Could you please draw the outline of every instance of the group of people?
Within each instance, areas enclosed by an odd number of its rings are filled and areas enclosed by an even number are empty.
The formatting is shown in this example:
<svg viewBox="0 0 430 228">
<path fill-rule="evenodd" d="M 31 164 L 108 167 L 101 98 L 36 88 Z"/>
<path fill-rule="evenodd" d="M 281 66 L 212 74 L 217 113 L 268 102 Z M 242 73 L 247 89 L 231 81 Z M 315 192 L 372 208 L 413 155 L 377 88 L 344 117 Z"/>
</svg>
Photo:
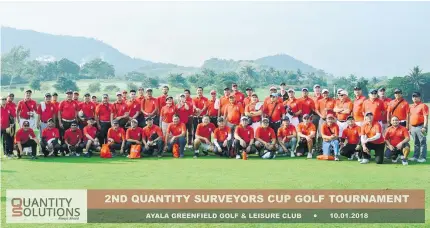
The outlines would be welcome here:
<svg viewBox="0 0 430 228">
<path fill-rule="evenodd" d="M 409 104 L 403 97 L 400 89 L 395 89 L 395 99 L 386 98 L 384 88 L 370 90 L 368 99 L 363 95 L 360 87 L 354 87 L 354 97 L 349 99 L 347 90 L 338 89 L 334 97 L 330 97 L 330 91 L 315 84 L 311 97 L 308 88 L 301 88 L 302 97 L 296 97 L 294 89 L 286 89 L 286 85 L 282 82 L 279 93 L 277 87 L 270 87 L 268 96 L 260 99 L 252 88 L 246 88 L 246 95 L 239 91 L 236 83 L 230 88 L 225 88 L 222 96 L 218 97 L 215 90 L 210 91 L 210 97 L 206 98 L 201 87 L 197 88 L 196 96 L 192 98 L 190 90 L 186 90 L 176 98 L 169 95 L 169 86 L 162 86 L 162 96 L 153 97 L 151 88 L 126 91 L 116 93 L 115 101 L 109 101 L 109 94 L 104 94 L 100 103 L 95 96 L 85 93 L 82 101 L 78 92 L 66 91 L 66 100 L 58 101 L 58 93 L 46 93 L 44 101 L 38 104 L 31 98 L 32 90 L 25 91 L 25 98 L 15 105 L 13 93 L 1 99 L 1 131 L 5 156 L 12 157 L 15 148 L 19 159 L 24 152 L 24 148 L 31 148 L 33 159 L 37 159 L 36 152 L 38 146 L 44 156 L 92 156 L 93 151 L 100 151 L 102 144 L 107 144 L 114 155 L 128 156 L 132 145 L 140 145 L 143 156 L 156 156 L 161 157 L 167 152 L 172 152 L 174 144 L 178 144 L 180 157 L 184 157 L 184 148 L 194 149 L 194 158 L 211 153 L 221 156 L 240 158 L 254 153 L 263 158 L 274 158 L 278 156 L 305 156 L 312 159 L 316 153 L 331 156 L 338 161 L 342 155 L 351 160 L 357 158 L 361 164 L 369 163 L 371 156 L 370 151 L 374 151 L 376 163 L 381 164 L 385 157 L 396 163 L 400 157 L 403 164 L 407 165 L 410 148 L 409 141 L 413 137 L 415 145 L 415 153 L 409 160 L 425 163 L 427 154 L 426 137 L 428 122 L 428 106 L 421 102 L 421 94 L 415 91 L 412 95 L 413 104 Z M 19 123 L 20 127 L 15 134 L 15 123 Z M 40 130 L 40 135 L 36 136 L 34 132 L 36 128 Z"/>
</svg>

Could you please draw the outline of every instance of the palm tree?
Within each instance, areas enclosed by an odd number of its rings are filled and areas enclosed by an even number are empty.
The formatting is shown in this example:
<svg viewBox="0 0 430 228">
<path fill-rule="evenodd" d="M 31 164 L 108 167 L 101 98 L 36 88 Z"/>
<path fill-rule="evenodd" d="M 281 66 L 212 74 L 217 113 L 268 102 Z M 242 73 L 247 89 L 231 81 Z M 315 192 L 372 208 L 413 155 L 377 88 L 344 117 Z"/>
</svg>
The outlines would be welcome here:
<svg viewBox="0 0 430 228">
<path fill-rule="evenodd" d="M 257 79 L 257 75 L 255 71 L 254 67 L 248 65 L 241 68 L 240 74 L 244 80 L 245 83 L 247 84 L 251 82 L 256 80 Z"/>
<path fill-rule="evenodd" d="M 418 67 L 420 66 L 415 66 L 406 77 L 407 77 L 409 83 L 413 86 L 415 90 L 420 92 L 422 94 L 422 98 L 424 97 L 423 90 L 422 92 L 422 87 L 425 83 L 425 77 L 423 77 L 422 70 Z"/>
<path fill-rule="evenodd" d="M 350 74 L 348 78 L 348 80 L 352 83 L 356 82 L 357 81 L 357 77 L 353 74 Z"/>
</svg>

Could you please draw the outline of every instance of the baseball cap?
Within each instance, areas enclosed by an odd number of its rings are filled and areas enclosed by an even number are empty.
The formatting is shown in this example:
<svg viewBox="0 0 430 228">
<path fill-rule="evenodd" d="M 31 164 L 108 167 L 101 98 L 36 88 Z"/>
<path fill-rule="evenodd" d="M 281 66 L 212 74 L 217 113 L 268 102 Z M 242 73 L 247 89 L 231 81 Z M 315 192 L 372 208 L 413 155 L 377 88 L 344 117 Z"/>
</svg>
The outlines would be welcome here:
<svg viewBox="0 0 430 228">
<path fill-rule="evenodd" d="M 397 88 L 394 90 L 394 93 L 402 93 L 402 90 Z"/>
<path fill-rule="evenodd" d="M 108 97 L 108 94 L 103 94 L 102 96 L 103 98 Z"/>
<path fill-rule="evenodd" d="M 319 87 L 318 88 L 322 87 L 318 84 L 316 84 L 312 87 L 315 88 Z"/>
<path fill-rule="evenodd" d="M 222 117 L 218 117 L 217 122 L 224 122 L 224 118 Z"/>
<path fill-rule="evenodd" d="M 385 91 L 387 90 L 383 87 L 382 87 L 377 90 L 379 91 Z"/>
<path fill-rule="evenodd" d="M 45 96 L 46 97 L 51 97 L 51 94 L 50 93 L 46 93 Z"/>
<path fill-rule="evenodd" d="M 84 96 L 87 97 L 85 96 L 90 96 L 90 93 L 85 93 Z"/>
<path fill-rule="evenodd" d="M 334 115 L 332 114 L 328 114 L 326 117 L 327 119 L 330 118 L 334 118 Z"/>
<path fill-rule="evenodd" d="M 308 88 L 302 88 L 302 91 L 309 91 Z"/>
<path fill-rule="evenodd" d="M 283 119 L 282 117 L 282 121 L 290 121 L 289 117 L 285 116 Z"/>
<path fill-rule="evenodd" d="M 340 87 L 337 91 L 338 94 L 342 91 L 344 90 L 341 88 Z"/>
<path fill-rule="evenodd" d="M 347 117 L 347 120 L 354 120 L 354 117 L 351 115 Z"/>
<path fill-rule="evenodd" d="M 271 86 L 269 90 L 276 90 L 278 89 L 274 86 Z"/>
<path fill-rule="evenodd" d="M 365 116 L 372 115 L 373 117 L 373 113 L 371 112 L 367 112 L 366 111 Z"/>
<path fill-rule="evenodd" d="M 348 95 L 348 92 L 345 90 L 343 90 L 339 92 L 339 94 L 344 95 Z"/>
<path fill-rule="evenodd" d="M 27 93 L 32 93 L 32 90 L 29 89 L 24 92 L 26 93 L 29 92 Z"/>
<path fill-rule="evenodd" d="M 225 87 L 224 90 L 224 91 L 229 90 L 231 89 L 229 87 Z"/>
<path fill-rule="evenodd" d="M 53 96 L 57 96 L 59 95 L 55 92 L 51 95 Z"/>
<path fill-rule="evenodd" d="M 216 94 L 216 91 L 215 90 L 211 90 L 210 93 L 211 94 Z"/>
<path fill-rule="evenodd" d="M 152 121 L 153 119 L 153 117 L 146 117 L 145 121 Z"/>
<path fill-rule="evenodd" d="M 54 122 L 53 118 L 50 118 L 46 121 L 49 122 Z"/>
<path fill-rule="evenodd" d="M 377 94 L 377 90 L 376 89 L 372 89 L 368 92 L 371 94 Z"/>
<path fill-rule="evenodd" d="M 249 87 L 245 89 L 247 90 L 245 91 L 253 91 L 253 89 Z"/>
<path fill-rule="evenodd" d="M 258 95 L 256 93 L 252 93 L 251 96 L 254 96 L 258 98 Z"/>
<path fill-rule="evenodd" d="M 248 117 L 247 116 L 243 116 L 242 118 L 241 116 L 241 121 L 244 120 L 248 120 Z"/>
<path fill-rule="evenodd" d="M 271 92 L 270 97 L 278 97 L 278 94 L 276 93 L 272 93 Z"/>
<path fill-rule="evenodd" d="M 147 92 L 150 91 L 152 92 L 153 91 L 152 88 L 147 88 L 146 90 Z"/>
<path fill-rule="evenodd" d="M 79 96 L 79 92 L 78 91 L 74 91 L 73 94 L 78 94 Z"/>
<path fill-rule="evenodd" d="M 68 91 L 67 89 L 66 94 L 73 94 L 73 91 L 69 90 Z"/>
<path fill-rule="evenodd" d="M 357 86 L 356 87 L 355 85 L 354 90 L 362 90 L 361 87 Z"/>
<path fill-rule="evenodd" d="M 413 92 L 412 97 L 421 97 L 421 94 L 418 92 Z"/>
<path fill-rule="evenodd" d="M 173 99 L 173 97 L 171 96 L 167 96 L 165 100 L 167 101 L 169 99 Z"/>
<path fill-rule="evenodd" d="M 294 92 L 294 91 L 291 87 L 290 90 L 289 88 L 287 92 Z"/>
<path fill-rule="evenodd" d="M 116 95 L 117 96 L 122 96 L 122 93 L 121 92 L 117 92 Z"/>
<path fill-rule="evenodd" d="M 14 97 L 14 94 L 12 93 L 8 93 L 8 97 Z"/>
<path fill-rule="evenodd" d="M 237 86 L 237 85 L 238 84 L 234 83 L 233 82 L 232 87 Z"/>
<path fill-rule="evenodd" d="M 329 93 L 330 92 L 326 89 L 324 89 L 323 88 L 322 93 L 327 93 L 325 92 Z"/>
<path fill-rule="evenodd" d="M 286 84 L 287 83 L 284 82 L 280 83 L 280 86 L 285 86 Z"/>
<path fill-rule="evenodd" d="M 268 118 L 264 118 L 263 117 L 262 122 L 269 123 L 269 119 Z"/>
</svg>

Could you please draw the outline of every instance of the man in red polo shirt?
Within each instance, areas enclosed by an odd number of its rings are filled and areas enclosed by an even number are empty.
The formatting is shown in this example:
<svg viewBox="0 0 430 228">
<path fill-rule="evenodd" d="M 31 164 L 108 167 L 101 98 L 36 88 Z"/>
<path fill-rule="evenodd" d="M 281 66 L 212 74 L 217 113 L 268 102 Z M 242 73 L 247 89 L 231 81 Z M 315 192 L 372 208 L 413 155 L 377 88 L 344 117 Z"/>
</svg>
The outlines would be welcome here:
<svg viewBox="0 0 430 228">
<path fill-rule="evenodd" d="M 21 154 L 23 154 L 23 149 L 27 147 L 31 147 L 32 152 L 32 156 L 31 159 L 37 159 L 36 155 L 37 151 L 37 147 L 40 145 L 39 141 L 34 133 L 33 129 L 30 128 L 30 124 L 29 121 L 23 121 L 22 129 L 21 127 L 17 132 L 15 136 L 15 142 L 17 145 L 18 149 L 17 150 L 19 160 L 21 158 Z"/>
<path fill-rule="evenodd" d="M 232 86 L 232 95 L 236 96 L 235 97 L 235 101 L 241 105 L 243 108 L 244 106 L 243 102 L 245 98 L 245 97 L 243 93 L 238 90 L 238 85 L 235 83 L 233 83 Z"/>
<path fill-rule="evenodd" d="M 13 120 L 12 110 L 6 106 L 7 100 L 5 97 L 1 97 L 1 104 L 0 121 L 1 135 L 4 154 L 6 156 L 9 158 L 12 158 L 13 152 L 13 136 L 12 132 L 6 130 L 9 128 L 10 129 L 15 126 L 11 123 L 11 116 Z"/>
<path fill-rule="evenodd" d="M 156 125 L 153 124 L 153 119 L 149 116 L 146 120 L 146 127 L 142 129 L 142 133 L 143 151 L 144 154 L 153 155 L 154 157 L 156 154 L 159 159 L 163 156 L 163 132 L 162 132 L 160 127 Z"/>
<path fill-rule="evenodd" d="M 56 127 L 55 129 L 55 124 L 54 119 L 51 118 L 47 120 L 47 127 L 43 129 L 43 131 L 41 135 L 41 142 L 40 142 L 42 150 L 44 157 L 50 156 L 55 155 L 53 156 L 58 156 L 58 153 L 61 148 L 61 146 L 59 143 L 59 138 L 60 136 L 59 131 Z"/>
<path fill-rule="evenodd" d="M 254 92 L 251 96 L 252 99 L 250 103 L 246 106 L 244 111 L 246 116 L 252 119 L 250 119 L 252 123 L 251 122 L 251 126 L 254 130 L 254 133 L 260 125 L 261 118 L 263 113 L 263 108 L 261 105 L 257 105 L 258 101 L 258 95 L 255 93 Z"/>
<path fill-rule="evenodd" d="M 249 126 L 248 117 L 244 116 L 241 119 L 241 124 L 237 126 L 234 132 L 234 147 L 236 154 L 236 159 L 240 159 L 243 152 L 245 152 L 249 155 L 252 151 L 252 148 L 254 144 L 254 130 Z"/>
<path fill-rule="evenodd" d="M 247 90 L 246 91 L 247 97 L 244 98 L 244 104 L 243 106 L 245 107 L 252 102 L 252 99 L 253 89 L 249 87 L 245 89 Z"/>
<path fill-rule="evenodd" d="M 217 155 L 229 157 L 230 156 L 229 152 L 232 145 L 232 138 L 231 129 L 227 126 L 223 117 L 219 117 L 217 120 L 218 124 L 218 126 L 214 131 L 214 138 L 215 152 Z"/>
<path fill-rule="evenodd" d="M 263 106 L 263 112 L 265 117 L 269 119 L 270 122 L 269 125 L 273 130 L 277 132 L 281 124 L 281 120 L 285 115 L 286 111 L 282 103 L 279 102 L 278 95 L 277 93 L 272 93 L 270 97 L 271 100 Z"/>
<path fill-rule="evenodd" d="M 52 105 L 51 99 L 52 97 L 50 93 L 46 93 L 45 96 L 45 101 L 40 103 L 37 108 L 37 115 L 38 113 L 37 120 L 37 127 L 40 131 L 40 136 L 42 136 L 43 130 L 47 127 L 49 118 L 54 120 L 56 118 L 56 114 L 58 111 L 54 105 L 53 103 Z"/>
<path fill-rule="evenodd" d="M 113 120 L 112 122 L 112 126 L 108 131 L 108 135 L 107 133 L 109 147 L 113 156 L 116 156 L 116 150 L 120 150 L 120 154 L 123 156 L 128 156 L 124 153 L 125 151 L 125 132 L 123 128 L 119 127 L 119 123 L 117 120 Z"/>
<path fill-rule="evenodd" d="M 103 98 L 102 103 L 99 104 L 96 108 L 96 118 L 97 126 L 100 131 L 99 138 L 100 143 L 102 144 L 106 142 L 107 142 L 107 134 L 111 125 L 112 119 L 111 121 L 112 106 L 109 102 L 109 97 L 107 94 L 103 94 Z"/>
<path fill-rule="evenodd" d="M 141 112 L 142 112 L 144 117 L 146 118 L 148 117 L 152 117 L 154 121 L 154 123 L 159 123 L 158 119 L 159 119 L 158 113 L 159 114 L 158 100 L 152 96 L 153 91 L 151 88 L 147 88 L 149 89 L 146 89 L 146 95 L 145 99 L 142 100 L 141 105 Z"/>
<path fill-rule="evenodd" d="M 309 98 L 309 93 L 308 88 L 302 88 L 302 97 L 300 98 L 299 99 L 302 105 L 302 112 L 299 117 L 299 122 L 301 122 L 303 121 L 302 116 L 303 118 L 303 115 L 307 114 L 312 116 L 315 111 L 315 104 L 314 100 L 310 97 Z"/>
<path fill-rule="evenodd" d="M 141 102 L 145 99 L 145 95 L 144 93 L 145 91 L 143 87 L 140 87 L 138 90 L 137 100 L 140 102 Z"/>
<path fill-rule="evenodd" d="M 198 124 L 202 123 L 202 117 L 206 115 L 207 113 L 208 100 L 207 98 L 203 96 L 203 89 L 202 87 L 198 87 L 197 90 L 197 96 L 191 100 L 193 100 L 194 113 L 193 116 L 193 131 L 195 134 Z"/>
<path fill-rule="evenodd" d="M 63 156 L 79 156 L 83 151 L 83 147 L 84 149 L 85 145 L 82 141 L 82 132 L 78 127 L 77 122 L 72 122 L 69 129 L 65 131 L 63 143 L 62 147 L 63 151 Z"/>
<path fill-rule="evenodd" d="M 30 125 L 30 128 L 35 129 L 36 129 L 36 121 L 35 116 L 37 108 L 37 106 L 36 101 L 35 101 L 31 99 L 32 91 L 28 89 L 25 93 L 25 98 L 22 100 L 18 102 L 17 109 L 16 108 L 17 114 L 17 119 L 21 127 L 24 121 L 28 121 Z"/>
<path fill-rule="evenodd" d="M 91 98 L 91 103 L 92 101 L 94 105 L 97 106 L 99 103 L 97 97 L 98 96 L 93 95 Z"/>
<path fill-rule="evenodd" d="M 130 154 L 130 150 L 132 145 L 141 145 L 141 153 L 143 153 L 144 149 L 143 145 L 142 144 L 142 130 L 139 126 L 138 128 L 138 122 L 136 119 L 132 119 L 131 122 L 131 127 L 127 129 L 125 138 L 126 142 L 125 149 L 127 155 L 129 156 Z"/>
<path fill-rule="evenodd" d="M 13 93 L 9 93 L 7 97 L 6 106 L 11 112 L 11 116 L 16 120 L 13 122 L 16 122 L 17 112 L 16 113 L 17 106 L 14 102 L 14 95 Z"/>
<path fill-rule="evenodd" d="M 186 125 L 187 131 L 187 139 L 188 148 L 191 149 L 193 148 L 194 132 L 195 134 L 193 123 L 193 119 L 194 107 L 193 100 L 190 95 L 191 93 L 189 89 L 185 89 L 184 92 L 186 102 L 189 104 L 190 108 L 188 116 L 188 121 Z"/>
<path fill-rule="evenodd" d="M 61 138 L 63 138 L 65 131 L 69 129 L 71 125 L 71 123 L 76 121 L 77 117 L 77 113 L 78 105 L 75 101 L 72 100 L 73 92 L 71 91 L 67 91 L 66 94 L 66 100 L 62 101 L 59 106 L 58 113 L 59 123 L 60 129 L 60 134 Z"/>
<path fill-rule="evenodd" d="M 364 119 L 364 117 L 363 112 L 364 114 L 363 108 L 363 104 L 366 99 L 366 97 L 362 95 L 362 90 L 360 87 L 356 86 L 355 88 L 354 86 L 354 92 L 355 98 L 353 102 L 353 109 L 352 114 L 355 121 L 356 125 L 361 127 L 363 123 Z"/>
<path fill-rule="evenodd" d="M 185 136 L 186 134 L 186 128 L 185 124 L 180 122 L 178 114 L 173 117 L 173 123 L 169 124 L 166 135 L 165 140 L 165 146 L 164 150 L 170 152 L 172 152 L 173 146 L 176 142 L 179 146 L 180 154 L 180 158 L 184 158 L 184 150 L 186 142 Z"/>
<path fill-rule="evenodd" d="M 224 116 L 225 111 L 225 107 L 231 102 L 229 102 L 230 92 L 230 88 L 226 87 L 225 89 L 224 87 L 224 97 L 223 95 L 220 99 L 220 104 L 218 112 L 218 116 Z"/>
<path fill-rule="evenodd" d="M 214 131 L 217 128 L 211 122 L 210 124 L 209 116 L 203 116 L 202 123 L 198 124 L 195 135 L 194 146 L 195 153 L 194 154 L 194 158 L 198 158 L 200 150 L 201 149 L 205 156 L 208 155 L 208 152 L 214 152 L 215 150 L 214 144 L 211 141 L 211 136 Z"/>
<path fill-rule="evenodd" d="M 283 153 L 282 152 L 286 155 L 288 153 L 290 153 L 290 157 L 295 157 L 295 153 L 297 144 L 297 136 L 296 127 L 294 127 L 291 123 L 290 125 L 290 121 L 288 117 L 284 117 L 282 120 L 282 124 L 280 128 L 278 130 L 277 134 L 279 146 L 279 153 Z"/>
<path fill-rule="evenodd" d="M 314 95 L 310 98 L 313 99 L 315 108 L 314 107 L 313 114 L 309 114 L 311 118 L 312 123 L 315 125 L 316 129 L 319 129 L 320 116 L 316 113 L 316 106 L 319 100 L 323 99 L 322 92 L 321 94 L 321 89 L 320 85 L 316 84 L 313 87 Z M 302 114 L 305 115 L 305 113 Z"/>
<path fill-rule="evenodd" d="M 302 104 L 300 100 L 296 98 L 295 97 L 295 92 L 293 89 L 289 89 L 288 92 L 288 94 L 289 98 L 283 102 L 283 106 L 285 107 L 287 112 L 286 115 L 289 117 L 291 124 L 297 127 L 299 123 L 299 116 L 303 115 L 302 114 L 303 109 L 302 108 Z"/>
<path fill-rule="evenodd" d="M 269 96 L 264 99 L 264 105 L 265 105 L 272 102 L 271 98 L 272 94 L 276 93 L 277 95 L 277 103 L 278 101 L 281 105 L 283 102 L 283 98 L 279 96 L 279 94 L 277 92 L 277 88 L 275 86 L 271 86 L 269 90 L 270 90 L 270 92 Z"/>
<path fill-rule="evenodd" d="M 277 149 L 276 139 L 276 135 L 273 129 L 269 127 L 269 119 L 265 118 L 262 119 L 262 124 L 261 126 L 257 128 L 255 136 L 255 146 L 258 152 L 260 157 L 265 158 L 271 158 L 269 159 L 275 158 L 275 154 Z"/>
<path fill-rule="evenodd" d="M 97 137 L 98 133 L 98 129 L 95 126 L 96 123 L 95 118 L 91 117 L 87 120 L 87 125 L 84 127 L 83 132 L 83 140 L 86 150 L 84 154 L 85 157 L 90 157 L 92 156 L 92 152 L 93 150 L 98 151 L 100 151 L 101 147 L 100 141 Z"/>
<path fill-rule="evenodd" d="M 387 118 L 382 119 L 386 121 L 384 122 L 390 122 L 392 117 L 395 116 L 399 119 L 401 127 L 402 126 L 407 127 L 409 126 L 408 122 L 409 118 L 409 105 L 407 101 L 403 98 L 402 91 L 401 89 L 395 89 L 394 92 L 395 99 L 389 102 L 388 105 L 385 105 L 387 114 L 386 115 Z"/>
<path fill-rule="evenodd" d="M 215 90 L 212 90 L 210 93 L 211 97 L 212 98 L 208 99 L 207 112 L 210 118 L 210 122 L 214 124 L 216 126 L 218 126 L 217 123 L 218 114 L 220 102 L 220 100 L 216 98 L 217 94 Z"/>
<path fill-rule="evenodd" d="M 87 120 L 90 118 L 94 118 L 95 116 L 95 112 L 96 106 L 90 99 L 90 95 L 89 93 L 85 93 L 84 96 L 84 101 L 78 104 L 78 110 L 83 113 L 83 118 L 80 118 L 79 125 L 80 129 L 82 130 L 87 124 Z"/>
<path fill-rule="evenodd" d="M 123 90 L 122 93 L 122 98 L 124 103 L 126 104 L 128 100 L 127 97 L 128 92 L 125 90 Z"/>
<path fill-rule="evenodd" d="M 117 120 L 119 124 L 120 127 L 124 129 L 130 118 L 129 117 L 128 107 L 123 98 L 122 97 L 123 95 L 119 92 L 115 95 L 117 95 L 117 101 L 116 101 L 110 106 L 112 107 L 111 118 L 113 120 Z"/>
<path fill-rule="evenodd" d="M 369 112 L 364 115 L 365 117 L 363 126 L 361 128 L 361 141 L 363 152 L 360 158 L 362 158 L 360 164 L 365 164 L 369 163 L 371 156 L 370 151 L 373 150 L 375 151 L 375 160 L 377 164 L 382 164 L 384 159 L 384 155 L 385 141 L 383 136 L 381 124 L 377 121 L 373 120 L 373 112 Z"/>
<path fill-rule="evenodd" d="M 134 89 L 130 90 L 130 98 L 127 102 L 127 108 L 129 113 L 129 117 L 132 119 L 134 119 L 138 120 L 139 114 L 140 116 L 141 106 L 141 102 L 138 101 L 136 97 L 136 90 L 132 90 Z"/>
<path fill-rule="evenodd" d="M 172 96 L 168 96 L 167 98 L 166 96 L 166 105 L 161 109 L 160 114 L 160 120 L 161 124 L 160 124 L 163 134 L 166 134 L 167 128 L 169 124 L 173 122 L 173 116 L 174 116 L 176 112 L 176 108 L 173 103 L 173 98 Z"/>
<path fill-rule="evenodd" d="M 399 156 L 401 159 L 403 165 L 408 165 L 407 157 L 408 157 L 410 150 L 409 139 L 410 141 L 410 136 L 407 128 L 399 124 L 399 117 L 393 116 L 391 120 L 391 126 L 387 128 L 384 134 L 385 142 L 387 147 L 386 148 L 385 155 L 387 159 L 391 158 L 393 163 L 397 163 Z"/>
<path fill-rule="evenodd" d="M 357 125 L 355 123 L 354 119 L 352 115 L 351 115 L 347 117 L 347 126 L 344 130 L 340 139 L 341 143 L 340 150 L 340 154 L 348 158 L 348 160 L 353 160 L 355 157 L 358 158 L 360 157 L 358 156 L 361 152 L 360 136 L 361 132 L 361 128 Z"/>
</svg>

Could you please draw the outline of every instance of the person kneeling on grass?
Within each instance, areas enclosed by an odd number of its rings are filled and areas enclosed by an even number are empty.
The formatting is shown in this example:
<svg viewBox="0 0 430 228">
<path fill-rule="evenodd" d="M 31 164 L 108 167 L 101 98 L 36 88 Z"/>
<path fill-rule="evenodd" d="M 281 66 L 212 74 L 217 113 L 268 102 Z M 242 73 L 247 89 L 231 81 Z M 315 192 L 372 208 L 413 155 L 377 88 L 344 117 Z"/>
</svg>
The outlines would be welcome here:
<svg viewBox="0 0 430 228">
<path fill-rule="evenodd" d="M 260 157 L 265 158 L 275 158 L 275 154 L 277 150 L 276 135 L 273 129 L 269 127 L 269 119 L 265 118 L 262 119 L 262 124 L 261 126 L 257 128 L 255 138 L 255 146 L 257 150 Z"/>
<path fill-rule="evenodd" d="M 96 123 L 95 119 L 91 116 L 87 121 L 87 126 L 84 127 L 83 132 L 84 136 L 83 137 L 83 141 L 85 145 L 86 151 L 84 154 L 85 157 L 90 157 L 92 156 L 92 152 L 93 150 L 97 151 L 101 151 L 101 146 L 99 140 L 97 136 L 98 132 L 98 129 L 94 126 Z"/>
<path fill-rule="evenodd" d="M 304 115 L 303 116 L 303 122 L 299 123 L 297 130 L 299 138 L 299 144 L 297 148 L 297 156 L 302 156 L 307 149 L 308 152 L 307 158 L 311 160 L 314 151 L 312 148 L 313 146 L 316 133 L 316 128 L 315 126 L 310 119 L 310 115 L 306 114 Z"/>
<path fill-rule="evenodd" d="M 142 130 L 139 126 L 138 128 L 138 122 L 136 119 L 132 119 L 131 122 L 131 127 L 127 129 L 125 140 L 126 138 L 125 153 L 129 156 L 130 154 L 130 150 L 132 145 L 142 145 Z M 141 151 L 143 154 L 143 146 L 141 146 Z"/>
<path fill-rule="evenodd" d="M 34 132 L 30 127 L 30 125 L 29 121 L 25 120 L 24 119 L 22 126 L 22 128 L 17 131 L 15 136 L 15 140 L 17 147 L 18 159 L 20 159 L 23 152 L 23 148 L 27 147 L 31 147 L 32 151 L 32 155 L 31 159 L 37 159 L 36 154 L 37 146 L 40 145 L 38 140 Z"/>
<path fill-rule="evenodd" d="M 352 160 L 356 157 L 359 158 L 358 154 L 362 153 L 361 152 L 360 138 L 361 128 L 357 125 L 355 123 L 353 116 L 348 116 L 346 121 L 347 125 L 347 126 L 342 133 L 340 150 L 340 154 L 348 158 L 348 160 Z"/>
<path fill-rule="evenodd" d="M 364 123 L 361 128 L 361 142 L 363 149 L 363 154 L 359 157 L 363 159 L 360 162 L 360 164 L 365 164 L 369 163 L 371 157 L 370 153 L 371 149 L 375 151 L 375 159 L 377 164 L 382 164 L 384 159 L 383 158 L 384 152 L 385 142 L 384 138 L 382 134 L 382 128 L 381 124 L 377 121 L 373 121 L 373 115 L 371 112 L 367 112 L 364 119 Z"/>
<path fill-rule="evenodd" d="M 163 149 L 163 134 L 162 129 L 158 126 L 153 124 L 153 118 L 151 117 L 147 117 L 146 120 L 146 127 L 142 128 L 142 132 L 143 152 L 144 154 L 151 155 L 155 156 L 156 154 L 160 159 L 162 157 Z"/>
<path fill-rule="evenodd" d="M 295 126 L 290 123 L 290 120 L 287 116 L 282 119 L 282 124 L 277 133 L 279 146 L 279 153 L 283 153 L 286 154 L 289 152 L 291 157 L 295 157 L 295 153 L 297 144 L 297 134 Z"/>
<path fill-rule="evenodd" d="M 402 163 L 404 165 L 408 165 L 407 157 L 410 151 L 410 147 L 409 142 L 410 138 L 409 133 L 407 127 L 401 126 L 398 117 L 394 116 L 391 119 L 391 126 L 386 129 L 384 136 L 387 147 L 385 153 L 386 158 L 389 159 L 391 158 L 393 163 L 397 163 L 399 157 L 401 157 Z"/>
<path fill-rule="evenodd" d="M 82 141 L 82 133 L 78 126 L 76 122 L 72 122 L 70 126 L 72 127 L 64 132 L 64 143 L 62 147 L 63 151 L 63 156 L 67 156 L 74 155 L 79 156 L 83 151 L 83 147 L 84 149 L 85 145 Z M 67 155 L 64 154 L 66 151 Z"/>
<path fill-rule="evenodd" d="M 229 152 L 232 145 L 232 140 L 231 129 L 227 126 L 225 121 L 223 117 L 219 117 L 217 121 L 218 123 L 218 128 L 216 128 L 213 134 L 214 134 L 215 153 L 220 156 L 224 156 L 228 157 L 230 156 Z"/>
<path fill-rule="evenodd" d="M 55 155 L 53 156 L 58 156 L 58 153 L 61 148 L 61 144 L 60 146 L 59 141 L 60 134 L 59 136 L 59 131 L 55 126 L 54 120 L 51 117 L 47 122 L 48 126 L 47 127 L 43 129 L 42 133 L 41 146 L 44 157 L 50 156 Z"/>
<path fill-rule="evenodd" d="M 112 125 L 112 126 L 108 131 L 107 137 L 110 150 L 111 150 L 112 156 L 116 156 L 116 150 L 120 149 L 120 153 L 124 156 L 126 156 L 125 151 L 125 134 L 124 129 L 119 127 L 119 123 L 117 120 L 113 120 Z"/>
<path fill-rule="evenodd" d="M 333 114 L 328 114 L 326 117 L 327 122 L 323 123 L 321 129 L 321 134 L 323 141 L 323 155 L 328 156 L 331 154 L 331 150 L 333 150 L 335 159 L 335 161 L 339 161 L 339 142 L 338 138 L 339 134 L 339 127 L 337 124 Z"/>
<path fill-rule="evenodd" d="M 173 123 L 169 124 L 166 132 L 165 141 L 165 146 L 164 150 L 169 152 L 173 152 L 173 146 L 175 143 L 179 144 L 180 155 L 180 159 L 184 157 L 184 150 L 186 142 L 185 136 L 187 132 L 186 126 L 185 124 L 180 122 L 179 116 L 175 114 L 173 117 Z"/>
<path fill-rule="evenodd" d="M 253 128 L 249 125 L 249 121 L 247 117 L 244 115 L 241 119 L 241 124 L 236 127 L 234 134 L 235 141 L 234 142 L 234 147 L 236 154 L 236 159 L 240 159 L 241 157 L 241 153 L 245 151 L 246 151 L 247 154 L 250 154 L 254 143 L 254 132 Z"/>
<path fill-rule="evenodd" d="M 215 129 L 216 128 L 214 124 L 210 123 L 210 119 L 209 116 L 204 115 L 202 119 L 202 123 L 198 124 L 195 134 L 194 147 L 195 151 L 194 156 L 196 159 L 199 155 L 199 149 L 201 149 L 205 156 L 208 155 L 208 152 L 215 152 L 215 147 L 213 143 L 211 141 L 211 136 Z"/>
</svg>

